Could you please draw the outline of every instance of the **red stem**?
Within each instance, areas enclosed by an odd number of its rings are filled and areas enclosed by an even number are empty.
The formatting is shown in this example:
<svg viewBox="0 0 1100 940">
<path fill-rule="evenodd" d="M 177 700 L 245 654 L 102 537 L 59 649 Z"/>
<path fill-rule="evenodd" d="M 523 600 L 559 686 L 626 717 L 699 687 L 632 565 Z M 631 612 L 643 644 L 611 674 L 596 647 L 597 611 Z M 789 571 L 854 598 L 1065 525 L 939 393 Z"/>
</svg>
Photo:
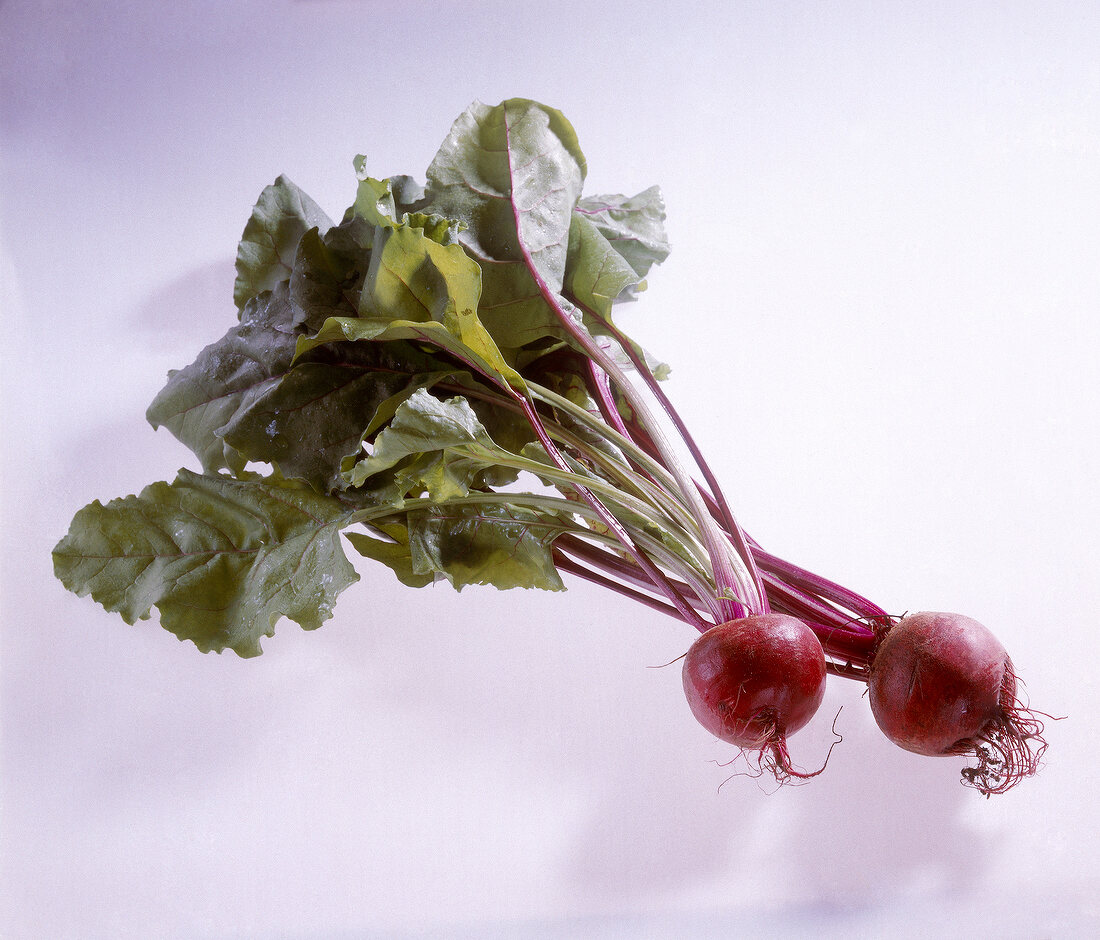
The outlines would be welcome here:
<svg viewBox="0 0 1100 940">
<path fill-rule="evenodd" d="M 702 632 L 709 625 L 687 604 L 662 571 L 654 565 L 634 543 L 629 534 L 619 521 L 588 488 L 576 482 L 574 486 L 579 496 L 599 515 L 601 521 L 635 560 L 653 584 L 666 595 L 686 621 L 694 625 Z M 560 469 L 569 472 L 569 467 L 561 453 L 550 437 L 532 402 L 522 394 L 505 383 L 501 385 L 520 406 L 546 452 Z"/>
<path fill-rule="evenodd" d="M 603 371 L 591 360 L 586 360 L 589 374 L 589 387 L 597 402 L 605 421 L 624 437 L 630 440 L 630 434 L 616 405 L 607 374 Z"/>
<path fill-rule="evenodd" d="M 688 622 L 677 608 L 659 599 L 643 593 L 604 576 L 577 562 L 556 547 L 553 552 L 554 563 L 557 569 L 574 575 L 616 592 L 660 612 L 667 614 L 683 621 Z"/>
<path fill-rule="evenodd" d="M 855 623 L 861 618 L 883 626 L 894 619 L 883 609 L 869 600 L 836 583 L 766 552 L 751 537 L 744 535 L 757 566 L 772 576 L 763 578 L 770 605 L 792 600 L 792 589 L 806 599 L 811 597 L 832 602 L 856 614 L 854 618 L 844 618 L 839 612 L 831 611 L 824 618 L 830 629 L 841 630 L 853 635 L 865 637 L 867 642 L 874 636 L 874 628 Z M 660 464 L 661 456 L 642 428 L 632 423 L 631 439 L 652 458 Z M 703 487 L 698 488 L 716 521 L 724 525 L 725 519 L 716 498 Z M 865 640 L 860 639 L 860 651 Z"/>
<path fill-rule="evenodd" d="M 865 598 L 840 585 L 766 552 L 750 539 L 753 553 L 761 568 L 773 575 L 779 576 L 787 584 L 813 593 L 858 614 L 861 618 L 874 622 L 890 621 L 890 617 L 885 611 Z"/>
<path fill-rule="evenodd" d="M 717 520 L 724 525 L 734 547 L 745 560 L 761 597 L 765 597 L 764 585 L 743 533 L 725 498 L 718 481 L 685 423 L 631 340 L 609 319 L 601 319 L 634 365 L 637 371 L 674 426 L 702 474 L 719 511 Z M 582 305 L 582 309 L 594 316 L 598 315 Z"/>
<path fill-rule="evenodd" d="M 619 386 L 619 390 L 630 403 L 637 417 L 643 416 L 648 408 L 611 357 L 607 355 L 591 335 L 564 309 L 557 293 L 547 281 L 533 259 L 525 238 L 520 207 L 515 201 L 513 188 L 510 199 L 515 227 L 517 248 L 526 268 L 543 299 L 565 332 L 576 342 L 587 357 L 593 361 Z M 697 518 L 705 549 L 710 559 L 713 577 L 718 593 L 712 600 L 716 615 L 726 619 L 742 616 L 746 604 L 751 611 L 759 605 L 766 609 L 766 597 L 760 592 L 756 598 L 736 599 L 739 580 L 733 565 L 725 553 L 727 547 L 709 518 Z M 664 464 L 683 487 L 691 486 L 669 448 Z M 515 180 L 515 171 L 512 165 L 511 132 L 506 108 L 503 115 L 509 178 Z M 655 425 L 652 430 L 660 450 L 664 451 L 659 430 Z M 741 558 L 752 569 L 751 554 Z M 691 505 L 693 494 L 685 491 L 685 497 Z M 696 507 L 702 510 L 701 501 L 695 498 Z"/>
</svg>

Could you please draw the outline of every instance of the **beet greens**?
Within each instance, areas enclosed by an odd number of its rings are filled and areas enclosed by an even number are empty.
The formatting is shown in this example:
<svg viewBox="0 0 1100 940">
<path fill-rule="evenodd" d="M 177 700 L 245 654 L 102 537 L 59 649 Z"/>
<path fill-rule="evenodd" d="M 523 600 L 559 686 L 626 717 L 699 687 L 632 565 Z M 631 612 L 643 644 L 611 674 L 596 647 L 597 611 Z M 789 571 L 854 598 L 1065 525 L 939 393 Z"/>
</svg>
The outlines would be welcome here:
<svg viewBox="0 0 1100 940">
<path fill-rule="evenodd" d="M 532 101 L 512 98 L 493 108 L 476 102 L 455 123 L 420 184 L 408 176 L 373 180 L 358 157 L 356 197 L 338 224 L 284 176 L 263 191 L 246 226 L 237 254 L 236 324 L 170 379 L 147 410 L 151 425 L 167 427 L 203 465 L 127 497 L 84 507 L 54 551 L 55 571 L 66 587 L 135 623 L 157 609 L 162 627 L 201 649 L 255 656 L 282 616 L 313 630 L 331 616 L 338 594 L 358 579 L 340 538 L 414 588 L 445 579 L 459 590 L 470 584 L 563 590 L 563 575 L 587 579 L 687 623 L 704 635 L 717 625 L 774 614 L 797 618 L 818 638 L 829 674 L 867 681 L 877 646 L 897 620 L 860 595 L 767 552 L 739 527 L 717 481 L 660 383 L 667 373 L 612 320 L 613 309 L 645 289 L 645 276 L 668 255 L 662 197 L 655 187 L 633 196 L 581 194 L 587 165 L 572 127 L 559 112 Z M 1034 767 L 1044 742 L 1033 720 L 1021 744 Z M 986 775 L 977 786 L 986 793 L 1006 788 Z"/>
</svg>

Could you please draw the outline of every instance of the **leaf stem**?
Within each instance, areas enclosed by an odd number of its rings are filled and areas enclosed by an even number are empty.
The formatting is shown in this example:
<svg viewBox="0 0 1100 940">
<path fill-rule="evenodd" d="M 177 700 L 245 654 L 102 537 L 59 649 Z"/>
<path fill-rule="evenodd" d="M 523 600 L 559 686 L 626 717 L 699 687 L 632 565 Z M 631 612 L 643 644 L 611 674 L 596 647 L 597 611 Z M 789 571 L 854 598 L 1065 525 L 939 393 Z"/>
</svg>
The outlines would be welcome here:
<svg viewBox="0 0 1100 940">
<path fill-rule="evenodd" d="M 543 299 L 566 332 L 588 357 L 615 383 L 638 417 L 650 427 L 650 432 L 664 458 L 664 462 L 676 479 L 689 508 L 698 523 L 707 552 L 710 557 L 716 591 L 715 600 L 720 620 L 736 619 L 746 611 L 767 610 L 767 601 L 748 572 L 744 558 L 733 554 L 729 541 L 722 537 L 669 444 L 653 421 L 647 405 L 619 367 L 599 346 L 589 332 L 563 306 L 564 299 L 547 281 L 533 257 L 525 233 L 522 208 L 516 198 L 517 169 L 513 164 L 512 134 L 507 107 L 503 111 L 503 127 L 505 138 L 505 152 L 510 190 L 508 196 L 519 256 Z M 738 597 L 745 598 L 744 604 L 738 601 Z"/>
<path fill-rule="evenodd" d="M 521 249 L 544 300 L 552 309 L 565 329 L 586 354 L 613 380 L 635 414 L 647 428 L 651 439 L 662 457 L 662 461 L 676 480 L 679 491 L 699 525 L 705 547 L 711 559 L 720 621 L 737 619 L 749 612 L 763 611 L 767 609 L 766 597 L 758 590 L 755 578 L 741 576 L 730 552 L 730 543 L 719 535 L 717 529 L 698 492 L 653 418 L 647 405 L 619 367 L 594 340 L 592 336 L 562 308 L 561 300 L 550 287 L 532 262 L 525 246 L 521 242 Z M 738 561 L 745 565 L 744 556 L 738 556 Z M 734 598 L 744 598 L 744 603 Z"/>
<path fill-rule="evenodd" d="M 685 423 L 646 363 L 633 342 L 608 318 L 602 321 L 611 332 L 633 364 L 647 386 L 673 424 L 703 476 L 718 507 L 720 520 L 724 525 L 738 553 L 746 562 L 759 595 L 765 594 L 762 580 L 746 538 L 730 508 L 717 479 Z M 592 317 L 597 315 L 592 311 L 587 311 Z"/>
<path fill-rule="evenodd" d="M 667 614 L 677 619 L 687 622 L 679 610 L 672 605 L 606 577 L 581 564 L 556 547 L 553 552 L 554 564 L 559 570 L 584 579 L 622 595 L 660 612 Z"/>
<path fill-rule="evenodd" d="M 654 508 L 679 524 L 686 536 L 688 532 L 699 532 L 697 522 L 676 495 L 671 479 L 658 465 L 640 451 L 639 456 L 655 471 L 649 474 L 644 467 L 640 473 L 602 448 L 593 446 L 561 424 L 544 416 L 543 423 L 550 437 L 564 445 L 577 456 L 603 472 L 606 478 L 630 489 L 633 495 L 648 502 Z M 528 387 L 536 397 L 559 409 L 564 403 L 577 410 L 568 412 L 572 418 L 579 412 L 586 416 L 586 425 L 602 434 L 605 440 L 612 445 L 619 444 L 608 434 L 609 428 L 572 403 L 528 381 Z M 487 390 L 440 383 L 439 387 L 523 414 L 523 409 L 513 400 Z M 543 471 L 532 466 L 514 467 L 518 469 L 525 469 L 537 474 Z M 655 473 L 665 478 L 665 487 L 653 477 Z M 624 438 L 622 444 L 634 448 Z"/>
<path fill-rule="evenodd" d="M 610 512 L 588 487 L 577 483 L 572 483 L 580 497 L 594 509 L 602 522 L 646 572 L 655 584 L 659 585 L 679 611 L 691 623 L 705 629 L 697 613 L 687 605 L 661 572 L 634 543 L 627 529 L 614 514 Z M 567 473 L 571 472 L 563 456 L 549 436 L 531 399 L 508 385 L 506 389 L 523 408 L 528 420 L 546 451 L 559 467 Z"/>
<path fill-rule="evenodd" d="M 584 480 L 583 487 L 600 497 L 630 512 L 691 550 L 701 564 L 709 563 L 709 558 L 689 532 L 685 530 L 674 520 L 659 512 L 655 513 L 656 507 L 617 488 L 609 482 L 594 476 L 584 476 L 567 466 L 564 470 L 529 458 L 511 456 L 507 457 L 492 453 L 491 457 L 495 465 L 531 473 L 553 482 L 556 486 L 576 489 L 581 487 L 577 480 Z"/>
</svg>

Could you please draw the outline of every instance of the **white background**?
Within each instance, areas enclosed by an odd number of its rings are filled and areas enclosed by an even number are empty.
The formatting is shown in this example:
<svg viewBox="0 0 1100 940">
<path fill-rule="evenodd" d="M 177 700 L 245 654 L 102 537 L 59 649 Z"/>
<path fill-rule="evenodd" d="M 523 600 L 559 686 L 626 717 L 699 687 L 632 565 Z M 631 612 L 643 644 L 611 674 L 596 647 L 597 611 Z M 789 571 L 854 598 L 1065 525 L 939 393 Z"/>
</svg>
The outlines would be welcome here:
<svg viewBox="0 0 1100 940">
<path fill-rule="evenodd" d="M 1096 807 L 1100 406 L 1100 13 L 1095 3 L 961 3 L 281 2 L 170 3 L 0 1 L 3 333 L 3 736 L 0 930 L 5 938 L 760 936 L 1083 936 L 1100 926 Z M 675 368 L 668 386 L 748 529 L 770 549 L 853 587 L 891 610 L 958 609 L 990 625 L 1010 649 L 1035 705 L 1059 716 L 1041 775 L 989 802 L 958 785 L 962 760 L 914 758 L 880 738 L 856 683 L 833 680 L 820 716 L 791 742 L 795 761 L 814 767 L 826 754 L 832 715 L 844 737 L 821 778 L 777 793 L 713 765 L 731 756 L 690 718 L 672 661 L 692 639 L 683 625 L 583 585 L 559 595 L 407 588 L 367 564 L 325 628 L 309 635 L 285 620 L 258 660 L 200 654 L 148 621 L 131 627 L 53 581 L 49 552 L 82 504 L 133 492 L 196 462 L 170 435 L 147 427 L 143 410 L 165 378 L 233 323 L 232 263 L 239 234 L 260 188 L 284 172 L 337 217 L 353 197 L 352 156 L 364 152 L 373 175 L 422 174 L 453 119 L 474 99 L 531 96 L 566 112 L 589 159 L 588 193 L 664 187 L 674 252 L 621 322 Z"/>
</svg>

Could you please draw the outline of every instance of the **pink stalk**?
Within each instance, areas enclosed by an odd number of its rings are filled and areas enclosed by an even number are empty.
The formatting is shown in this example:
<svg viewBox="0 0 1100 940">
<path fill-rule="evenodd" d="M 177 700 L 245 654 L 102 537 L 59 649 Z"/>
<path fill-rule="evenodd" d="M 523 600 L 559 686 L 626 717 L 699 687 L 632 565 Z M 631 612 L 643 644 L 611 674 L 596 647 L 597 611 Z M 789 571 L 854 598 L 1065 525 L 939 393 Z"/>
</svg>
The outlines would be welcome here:
<svg viewBox="0 0 1100 940">
<path fill-rule="evenodd" d="M 861 668 L 868 662 L 874 642 L 874 634 L 853 627 L 848 619 L 818 598 L 791 587 L 775 576 L 764 573 L 773 609 L 802 619 L 815 634 L 829 655 L 845 661 L 852 667 L 837 673 L 856 678 L 866 678 Z M 628 560 L 569 535 L 562 535 L 556 542 L 557 548 L 582 561 L 638 588 L 655 589 L 638 568 Z M 700 603 L 690 585 L 673 582 L 688 604 Z M 671 607 L 664 612 L 675 613 Z M 605 579 L 610 584 L 621 583 Z"/>
<path fill-rule="evenodd" d="M 655 591 L 659 590 L 638 567 L 625 558 L 571 535 L 561 535 L 554 544 L 571 555 L 640 589 Z M 669 581 L 686 603 L 696 609 L 707 609 L 706 599 L 700 596 L 699 589 L 691 584 L 669 577 Z M 711 624 L 704 624 L 708 629 Z"/>
<path fill-rule="evenodd" d="M 554 310 L 562 324 L 584 350 L 608 376 L 614 379 L 638 417 L 651 428 L 650 435 L 663 459 L 663 463 L 677 481 L 700 528 L 705 548 L 711 561 L 721 620 L 732 620 L 745 616 L 746 609 L 751 611 L 758 607 L 765 612 L 767 603 L 765 595 L 757 590 L 756 604 L 738 599 L 738 593 L 742 586 L 734 571 L 711 518 L 697 491 L 653 421 L 647 407 L 616 364 L 562 308 L 558 299 L 531 261 L 522 242 L 521 247 L 545 302 Z"/>
<path fill-rule="evenodd" d="M 601 521 L 622 545 L 657 588 L 667 596 L 683 619 L 703 632 L 710 626 L 679 594 L 663 572 L 635 545 L 628 532 L 596 495 L 579 483 L 574 485 L 578 494 L 598 515 Z M 518 405 L 546 452 L 560 469 L 571 473 L 568 464 L 547 431 L 531 400 L 515 388 L 501 376 L 487 371 L 471 358 L 460 356 L 456 351 L 450 351 L 455 357 L 499 387 Z M 432 338 L 425 335 L 424 340 L 431 343 Z"/>
<path fill-rule="evenodd" d="M 587 364 L 590 377 L 590 385 L 605 421 L 625 438 L 631 439 L 630 434 L 617 408 L 607 375 L 588 359 Z"/>
<path fill-rule="evenodd" d="M 886 611 L 854 592 L 842 586 L 764 551 L 753 541 L 753 553 L 760 567 L 774 575 L 779 576 L 788 585 L 810 591 L 817 595 L 856 613 L 862 618 L 875 622 L 885 622 L 891 619 Z"/>
<path fill-rule="evenodd" d="M 560 324 L 586 354 L 613 380 L 640 420 L 649 427 L 651 436 L 662 455 L 666 466 L 676 479 L 700 528 L 705 548 L 710 559 L 721 617 L 730 620 L 744 616 L 746 612 L 767 612 L 767 596 L 759 591 L 755 578 L 748 584 L 742 584 L 730 559 L 726 541 L 719 534 L 697 491 L 652 417 L 646 404 L 612 358 L 597 344 L 589 333 L 564 310 L 558 295 L 545 280 L 534 261 L 522 233 L 521 210 L 512 197 L 510 201 L 520 254 L 543 299 L 554 313 Z M 508 117 L 505 110 L 504 128 L 508 144 L 506 148 L 510 178 L 514 179 Z M 751 572 L 751 555 L 746 551 L 741 557 Z M 739 597 L 743 592 L 750 591 L 757 596 Z"/>
<path fill-rule="evenodd" d="M 684 620 L 703 632 L 709 626 L 684 600 L 668 580 L 666 575 L 650 561 L 646 555 L 635 545 L 628 532 L 598 497 L 581 484 L 575 483 L 575 487 L 579 496 L 597 513 L 601 521 L 630 554 L 654 584 L 668 597 Z M 568 464 L 548 433 L 531 401 L 506 383 L 501 385 L 515 401 L 521 406 L 528 421 L 546 452 L 560 469 L 570 472 Z"/>
<path fill-rule="evenodd" d="M 614 591 L 619 594 L 634 600 L 650 608 L 682 620 L 686 620 L 678 609 L 656 598 L 599 574 L 571 558 L 562 551 L 555 548 L 553 553 L 554 563 L 557 569 Z"/>
<path fill-rule="evenodd" d="M 752 553 L 749 549 L 744 535 L 725 498 L 717 479 L 685 423 L 642 357 L 632 342 L 614 323 L 608 319 L 602 321 L 610 330 L 676 429 L 705 480 L 719 511 L 720 521 L 724 524 L 736 550 L 745 559 L 760 595 L 765 596 L 763 584 Z M 595 312 L 587 311 L 595 317 Z"/>
</svg>

